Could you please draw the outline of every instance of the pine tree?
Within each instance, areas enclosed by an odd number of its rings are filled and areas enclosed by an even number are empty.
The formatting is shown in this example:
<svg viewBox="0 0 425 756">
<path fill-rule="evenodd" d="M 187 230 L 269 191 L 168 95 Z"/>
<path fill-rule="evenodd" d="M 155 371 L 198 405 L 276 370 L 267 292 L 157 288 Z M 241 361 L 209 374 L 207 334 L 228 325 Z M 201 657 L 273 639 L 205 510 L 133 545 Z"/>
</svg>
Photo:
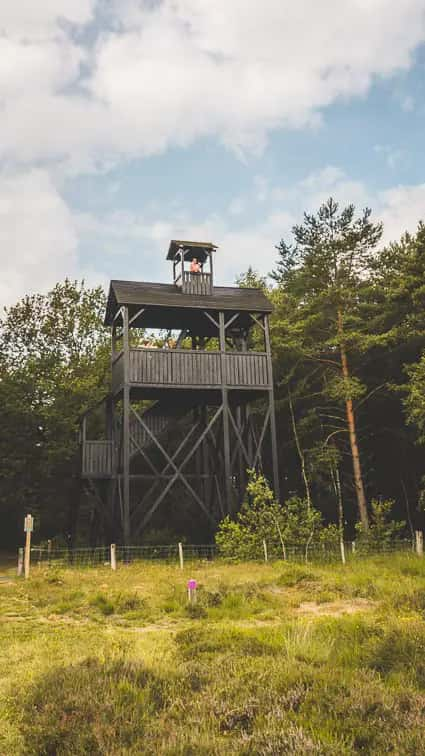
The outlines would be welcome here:
<svg viewBox="0 0 425 756">
<path fill-rule="evenodd" d="M 291 349 L 297 360 L 321 366 L 326 391 L 333 400 L 344 405 L 346 430 L 349 438 L 356 496 L 360 519 L 364 529 L 368 528 L 367 504 L 361 465 L 354 401 L 365 393 L 365 387 L 353 373 L 350 362 L 351 355 L 364 349 L 370 335 L 362 311 L 361 291 L 367 289 L 369 272 L 373 263 L 374 251 L 382 235 L 382 225 L 371 221 L 371 210 L 366 208 L 357 218 L 353 204 L 340 211 L 338 204 L 331 198 L 321 206 L 316 214 L 304 214 L 303 224 L 293 226 L 293 244 L 282 240 L 278 246 L 279 258 L 272 276 L 279 286 L 276 296 L 280 317 L 275 320 L 274 331 L 279 328 L 280 332 L 277 339 L 286 350 Z"/>
</svg>

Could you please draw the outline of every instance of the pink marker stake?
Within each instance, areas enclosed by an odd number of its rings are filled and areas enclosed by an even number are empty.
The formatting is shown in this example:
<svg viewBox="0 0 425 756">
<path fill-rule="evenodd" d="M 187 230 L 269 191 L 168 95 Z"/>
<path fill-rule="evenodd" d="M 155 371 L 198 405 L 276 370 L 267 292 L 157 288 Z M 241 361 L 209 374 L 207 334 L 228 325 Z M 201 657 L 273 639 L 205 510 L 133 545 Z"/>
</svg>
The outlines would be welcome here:
<svg viewBox="0 0 425 756">
<path fill-rule="evenodd" d="M 192 604 L 196 603 L 196 594 L 197 584 L 196 580 L 192 579 L 190 579 L 187 584 L 188 594 L 188 599 L 190 604 Z"/>
</svg>

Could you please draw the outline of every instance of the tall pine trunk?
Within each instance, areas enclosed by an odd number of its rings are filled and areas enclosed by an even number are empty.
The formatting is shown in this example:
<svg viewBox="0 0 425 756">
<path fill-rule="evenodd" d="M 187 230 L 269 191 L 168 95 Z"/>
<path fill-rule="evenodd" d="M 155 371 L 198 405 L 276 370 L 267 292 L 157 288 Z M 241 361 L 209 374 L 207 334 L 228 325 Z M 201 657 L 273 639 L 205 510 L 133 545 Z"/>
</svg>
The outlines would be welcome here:
<svg viewBox="0 0 425 756">
<path fill-rule="evenodd" d="M 357 503 L 361 522 L 364 529 L 367 533 L 369 527 L 369 523 L 367 509 L 367 504 L 363 482 L 356 428 L 354 408 L 352 399 L 347 397 L 345 401 L 347 421 L 350 443 Z M 338 328 L 341 366 L 343 378 L 348 382 L 350 375 L 344 338 L 343 319 L 341 310 L 338 310 Z"/>
<path fill-rule="evenodd" d="M 312 505 L 311 492 L 306 470 L 305 456 L 300 443 L 296 424 L 295 415 L 290 387 L 288 385 L 288 399 L 291 417 L 294 436 L 296 447 L 300 461 L 301 471 L 306 493 L 307 507 L 309 511 Z"/>
</svg>

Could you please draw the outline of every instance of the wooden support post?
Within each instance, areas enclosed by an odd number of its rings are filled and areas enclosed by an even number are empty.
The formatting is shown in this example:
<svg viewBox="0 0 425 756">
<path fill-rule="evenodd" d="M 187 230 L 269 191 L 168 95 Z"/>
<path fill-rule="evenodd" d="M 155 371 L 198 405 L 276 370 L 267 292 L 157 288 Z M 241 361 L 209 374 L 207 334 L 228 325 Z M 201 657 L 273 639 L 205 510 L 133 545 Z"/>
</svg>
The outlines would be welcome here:
<svg viewBox="0 0 425 756">
<path fill-rule="evenodd" d="M 263 539 L 263 543 L 264 557 L 265 562 L 268 562 L 268 557 L 267 544 L 265 539 Z"/>
<path fill-rule="evenodd" d="M 116 557 L 116 544 L 111 544 L 110 549 L 110 559 L 111 569 L 115 572 L 117 568 Z"/>
<path fill-rule="evenodd" d="M 204 476 L 203 481 L 203 496 L 206 507 L 210 512 L 211 508 L 211 480 L 210 463 L 208 443 L 208 439 L 206 436 L 201 444 L 202 462 L 202 471 Z M 207 427 L 207 412 L 206 407 L 201 407 L 201 426 L 203 430 Z"/>
<path fill-rule="evenodd" d="M 24 549 L 25 548 L 21 547 L 18 550 L 18 558 L 17 573 L 18 577 L 22 576 L 24 567 Z"/>
<path fill-rule="evenodd" d="M 129 322 L 128 307 L 124 307 L 123 312 L 123 343 L 124 375 L 123 404 L 123 426 L 122 430 L 123 450 L 123 534 L 124 545 L 129 546 L 131 536 L 130 521 L 130 385 L 129 366 L 130 368 L 129 331 Z"/>
<path fill-rule="evenodd" d="M 423 557 L 423 532 L 418 530 L 414 532 L 416 533 L 415 534 L 416 552 L 418 556 Z"/>
<path fill-rule="evenodd" d="M 245 485 L 245 471 L 246 463 L 244 466 L 242 453 L 243 451 L 242 444 L 243 446 L 243 427 L 241 409 L 239 405 L 236 410 L 236 422 L 238 430 L 238 438 L 239 442 L 238 447 L 238 486 L 239 500 L 241 501 L 243 496 Z M 249 463 L 249 457 L 248 460 L 244 461 Z"/>
<path fill-rule="evenodd" d="M 246 416 L 247 440 L 247 447 L 249 462 L 249 467 L 252 468 L 254 464 L 253 436 L 252 427 L 252 419 L 250 415 L 250 407 L 248 404 L 245 409 Z"/>
<path fill-rule="evenodd" d="M 183 546 L 181 542 L 178 543 L 179 557 L 180 567 L 183 571 L 184 567 L 183 548 Z"/>
<path fill-rule="evenodd" d="M 233 509 L 232 494 L 231 467 L 230 438 L 229 408 L 228 391 L 226 384 L 226 361 L 225 318 L 224 311 L 219 311 L 219 332 L 220 342 L 221 364 L 222 403 L 223 409 L 223 439 L 224 461 L 225 491 L 227 512 L 231 513 Z"/>
<path fill-rule="evenodd" d="M 269 326 L 269 320 L 267 314 L 264 317 L 264 330 L 265 342 L 268 366 L 269 397 L 270 419 L 271 445 L 272 458 L 273 476 L 273 483 L 275 496 L 278 501 L 280 500 L 280 489 L 279 478 L 278 461 L 277 440 L 274 395 L 273 378 Z"/>
<path fill-rule="evenodd" d="M 52 543 L 51 539 L 48 539 L 47 542 L 47 553 L 48 563 L 50 564 L 51 559 Z"/>
</svg>

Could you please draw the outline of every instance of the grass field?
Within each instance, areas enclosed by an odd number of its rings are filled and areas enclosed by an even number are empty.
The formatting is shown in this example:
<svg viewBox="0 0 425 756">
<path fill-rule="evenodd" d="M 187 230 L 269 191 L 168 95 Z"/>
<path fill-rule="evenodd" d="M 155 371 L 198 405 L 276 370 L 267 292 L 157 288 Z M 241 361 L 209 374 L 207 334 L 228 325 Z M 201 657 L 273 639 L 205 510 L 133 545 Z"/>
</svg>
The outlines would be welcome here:
<svg viewBox="0 0 425 756">
<path fill-rule="evenodd" d="M 425 754 L 425 560 L 407 555 L 358 560 L 346 566 L 316 566 L 279 563 L 227 565 L 216 562 L 192 565 L 182 572 L 175 566 L 144 564 L 121 566 L 115 574 L 106 567 L 81 570 L 34 569 L 29 581 L 14 579 L 0 583 L 0 754 L 12 754 L 243 754 Z M 187 607 L 185 585 L 190 576 L 199 582 L 197 606 Z"/>
</svg>

